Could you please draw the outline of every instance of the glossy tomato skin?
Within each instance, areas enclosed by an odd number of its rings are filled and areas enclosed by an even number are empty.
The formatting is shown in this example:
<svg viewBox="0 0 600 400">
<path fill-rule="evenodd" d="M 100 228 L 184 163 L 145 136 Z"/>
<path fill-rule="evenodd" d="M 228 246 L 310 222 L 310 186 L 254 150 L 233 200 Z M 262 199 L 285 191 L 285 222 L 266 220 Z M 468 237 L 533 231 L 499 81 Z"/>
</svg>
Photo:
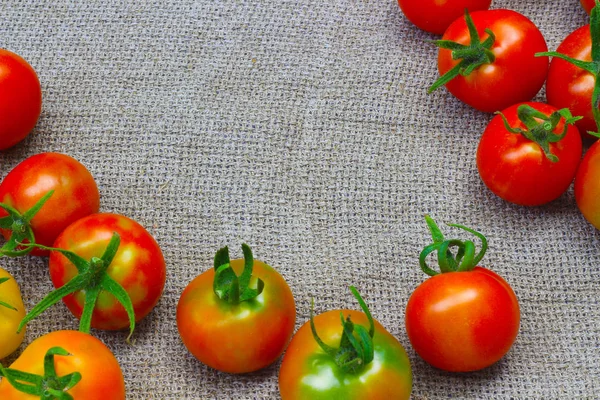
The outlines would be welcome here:
<svg viewBox="0 0 600 400">
<path fill-rule="evenodd" d="M 21 321 L 25 316 L 25 308 L 18 285 L 14 278 L 4 269 L 0 267 L 0 278 L 9 278 L 8 280 L 0 284 L 0 301 L 16 308 L 16 311 L 0 305 L 0 360 L 13 353 L 20 345 L 24 338 L 25 332 L 25 328 L 19 333 L 16 332 Z"/>
<path fill-rule="evenodd" d="M 374 360 L 364 369 L 356 374 L 342 372 L 329 355 L 325 353 L 314 339 L 309 322 L 305 323 L 294 336 L 284 356 L 279 373 L 279 387 L 282 400 L 326 400 L 333 399 L 356 400 L 363 399 L 376 400 L 409 399 L 412 389 L 412 373 L 409 358 L 401 345 L 379 322 L 375 321 L 375 333 L 373 340 L 375 355 Z M 369 322 L 364 313 L 353 310 L 332 310 L 316 316 L 314 320 L 317 333 L 326 344 L 334 347 L 339 346 L 342 332 L 340 313 L 345 317 L 349 315 L 354 323 L 369 328 Z"/>
<path fill-rule="evenodd" d="M 589 131 L 595 132 L 598 130 L 594 118 L 591 105 L 595 80 L 592 74 L 564 60 L 554 57 L 550 64 L 546 86 L 546 94 L 548 103 L 558 108 L 568 108 L 574 116 L 584 117 L 575 124 L 585 138 L 590 136 L 583 135 Z M 584 61 L 591 61 L 591 44 L 590 25 L 585 25 L 572 32 L 558 47 L 556 51 L 572 58 Z"/>
<path fill-rule="evenodd" d="M 31 226 L 38 244 L 52 246 L 53 242 L 64 229 L 72 223 L 99 210 L 99 192 L 95 181 L 90 172 L 78 161 L 70 156 L 58 153 L 42 153 L 29 157 L 12 169 L 0 184 L 0 202 L 7 204 L 23 213 L 33 207 L 41 197 L 51 190 L 55 190 L 53 194 L 31 221 Z M 33 255 L 48 255 L 47 251 L 34 248 Z M 2 230 L 3 235 L 7 240 L 12 232 L 8 230 Z M 7 215 L 6 210 L 0 209 L 0 218 Z"/>
<path fill-rule="evenodd" d="M 409 299 L 405 317 L 407 333 L 415 351 L 427 362 L 437 368 L 454 372 L 463 372 L 479 370 L 495 363 L 506 354 L 517 337 L 520 320 L 520 311 L 517 297 L 507 282 L 492 271 L 476 266 L 471 272 L 449 272 L 435 275 L 418 286 Z"/>
<path fill-rule="evenodd" d="M 56 240 L 53 247 L 69 250 L 88 260 L 94 257 L 101 258 L 114 232 L 120 235 L 120 246 L 112 262 L 106 272 L 127 291 L 133 304 L 136 322 L 142 320 L 157 304 L 162 294 L 166 278 L 166 264 L 161 250 L 155 239 L 140 224 L 125 216 L 107 213 L 97 213 L 81 219 L 70 225 Z M 91 324 L 93 328 L 108 330 L 119 330 L 129 327 L 129 320 L 124 308 L 111 293 L 101 291 L 93 313 Z M 51 279 L 56 288 L 61 287 L 77 275 L 77 269 L 66 257 L 58 252 L 52 252 L 49 259 L 49 267 Z M 67 307 L 77 318 L 81 317 L 86 294 L 79 291 L 65 297 L 63 301 Z"/>
<path fill-rule="evenodd" d="M 580 0 L 581 4 L 587 13 L 590 14 L 595 5 L 595 0 Z"/>
<path fill-rule="evenodd" d="M 496 115 L 487 126 L 480 140 L 477 152 L 477 166 L 481 179 L 492 192 L 507 201 L 520 205 L 535 206 L 547 203 L 557 198 L 567 190 L 575 176 L 582 155 L 582 142 L 577 128 L 573 124 L 569 126 L 565 137 L 561 141 L 549 144 L 551 153 L 558 157 L 559 162 L 553 162 L 548 159 L 539 145 L 520 134 L 511 133 L 505 127 L 501 115 Z M 511 127 L 527 129 L 517 116 L 517 110 L 520 105 L 526 104 L 548 116 L 557 111 L 556 107 L 541 103 L 528 102 L 514 105 L 502 111 Z M 562 134 L 564 127 L 564 118 L 557 126 L 553 133 Z"/>
<path fill-rule="evenodd" d="M 41 86 L 35 70 L 20 56 L 8 50 L 0 49 L 0 150 L 4 150 L 13 146 L 20 142 L 29 134 L 36 124 L 41 112 L 42 98 Z"/>
<path fill-rule="evenodd" d="M 547 51 L 547 46 L 544 38 L 538 28 L 527 18 L 521 14 L 511 10 L 501 9 L 472 12 L 471 16 L 482 41 L 489 36 L 484 32 L 487 27 L 495 34 L 496 40 L 491 49 L 495 56 L 495 62 L 480 66 L 467 76 L 458 76 L 446 84 L 447 89 L 456 97 L 465 103 L 481 111 L 488 112 L 498 111 L 517 103 L 531 100 L 542 87 L 547 75 L 548 57 L 535 57 L 534 53 Z M 470 44 L 469 32 L 464 18 L 459 18 L 451 24 L 443 35 L 442 40 L 450 40 L 465 45 Z M 460 60 L 453 60 L 451 50 L 440 49 L 438 55 L 438 69 L 441 76 L 457 65 Z"/>
<path fill-rule="evenodd" d="M 192 355 L 205 364 L 217 370 L 229 373 L 246 373 L 261 369 L 273 363 L 283 352 L 293 333 L 296 315 L 295 304 L 292 292 L 282 276 L 270 266 L 258 260 L 254 260 L 253 269 L 253 276 L 262 279 L 265 285 L 262 293 L 255 298 L 232 305 L 218 298 L 213 291 L 214 269 L 207 270 L 189 283 L 182 293 L 177 308 L 177 326 L 183 342 Z M 243 269 L 243 259 L 231 260 L 231 266 L 239 277 Z"/>
<path fill-rule="evenodd" d="M 458 18 L 463 17 L 466 8 L 471 12 L 479 10 L 488 10 L 493 0 L 408 0 L 397 0 L 402 11 L 409 21 L 422 30 L 436 34 L 442 35 L 451 23 Z"/>
<path fill-rule="evenodd" d="M 580 165 L 575 178 L 574 191 L 577 204 L 584 217 L 594 226 L 600 230 L 600 142 L 596 142 L 587 151 Z"/>
<path fill-rule="evenodd" d="M 61 347 L 70 353 L 70 356 L 55 356 L 55 366 L 58 377 L 64 376 L 77 371 L 82 375 L 81 380 L 71 389 L 67 391 L 74 399 L 101 400 L 109 399 L 114 400 L 125 400 L 125 389 L 124 378 L 117 360 L 110 350 L 98 339 L 88 334 L 77 331 L 56 331 L 45 335 L 33 341 L 9 368 L 44 376 L 44 356 L 51 347 Z M 39 400 L 39 396 L 34 396 L 15 390 L 5 378 L 0 381 L 0 398 L 4 400 Z"/>
</svg>

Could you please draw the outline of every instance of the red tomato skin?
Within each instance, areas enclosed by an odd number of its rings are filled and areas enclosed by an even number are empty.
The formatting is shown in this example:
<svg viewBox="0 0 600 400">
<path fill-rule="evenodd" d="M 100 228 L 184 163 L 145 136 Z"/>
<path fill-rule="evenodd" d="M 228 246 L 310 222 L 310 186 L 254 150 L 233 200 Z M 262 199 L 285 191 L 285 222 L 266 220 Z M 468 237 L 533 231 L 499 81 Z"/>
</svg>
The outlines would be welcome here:
<svg viewBox="0 0 600 400">
<path fill-rule="evenodd" d="M 587 13 L 590 14 L 595 5 L 595 0 L 580 0 L 581 4 Z"/>
<path fill-rule="evenodd" d="M 559 142 L 550 144 L 551 153 L 558 157 L 559 161 L 554 163 L 549 160 L 538 145 L 519 134 L 514 134 L 506 130 L 501 115 L 496 115 L 487 126 L 480 140 L 476 158 L 478 170 L 482 180 L 491 191 L 505 200 L 519 205 L 532 206 L 542 205 L 556 199 L 567 190 L 575 176 L 582 155 L 582 142 L 576 126 L 569 126 L 565 137 Z M 543 103 L 528 102 L 514 105 L 502 111 L 511 127 L 526 129 L 525 125 L 518 119 L 517 110 L 521 104 L 529 105 L 548 116 L 558 109 Z M 561 135 L 564 127 L 564 119 L 557 126 L 554 132 Z"/>
<path fill-rule="evenodd" d="M 125 400 L 125 387 L 124 378 L 117 360 L 110 350 L 98 339 L 88 334 L 77 331 L 55 331 L 34 340 L 10 367 L 11 368 L 43 376 L 44 370 L 43 362 L 46 351 L 53 347 L 61 347 L 69 352 L 71 356 L 54 356 L 56 373 L 60 377 L 76 371 L 81 372 L 82 378 L 71 390 L 67 391 L 75 399 L 98 400 Z M 0 398 L 4 400 L 39 400 L 39 396 L 34 396 L 17 391 L 6 379 L 0 377 Z"/>
<path fill-rule="evenodd" d="M 398 4 L 407 19 L 419 28 L 425 31 L 440 35 L 442 35 L 451 23 L 455 20 L 464 16 L 465 8 L 471 12 L 479 10 L 488 10 L 493 0 L 408 0 L 398 0 Z"/>
<path fill-rule="evenodd" d="M 520 316 L 519 304 L 515 294 L 506 281 L 492 271 L 476 266 L 471 272 L 452 272 L 436 275 L 423 282 L 413 293 L 409 299 L 405 315 L 407 333 L 415 351 L 430 365 L 443 370 L 455 372 L 465 372 L 479 370 L 495 363 L 508 352 L 516 338 L 519 330 Z"/>
<path fill-rule="evenodd" d="M 265 284 L 263 292 L 255 299 L 231 305 L 219 299 L 213 292 L 214 269 L 209 269 L 192 280 L 183 291 L 178 303 L 176 316 L 178 329 L 183 343 L 194 357 L 210 367 L 223 372 L 239 374 L 255 371 L 266 367 L 274 362 L 283 353 L 293 333 L 296 316 L 295 304 L 292 292 L 283 277 L 271 267 L 258 260 L 254 260 L 253 275 L 263 280 Z M 243 269 L 243 259 L 231 260 L 231 266 L 239 277 Z"/>
<path fill-rule="evenodd" d="M 119 249 L 107 271 L 109 275 L 119 283 L 128 292 L 133 304 L 136 322 L 142 320 L 156 305 L 162 295 L 166 279 L 166 266 L 162 252 L 157 242 L 140 224 L 125 216 L 107 213 L 98 213 L 81 219 L 70 225 L 55 241 L 54 247 L 72 251 L 87 260 L 102 256 L 114 232 L 119 233 L 121 241 Z M 129 319 L 125 310 L 112 294 L 101 292 L 92 316 L 91 327 L 106 330 L 120 330 L 129 327 Z M 51 252 L 49 260 L 49 267 L 51 280 L 56 288 L 61 287 L 77 275 L 77 268 L 58 252 Z M 84 293 L 79 291 L 63 298 L 65 305 L 77 318 L 81 318 L 85 297 Z"/>
<path fill-rule="evenodd" d="M 589 130 L 595 133 L 598 129 L 595 122 L 592 110 L 592 96 L 595 80 L 592 74 L 564 60 L 554 57 L 550 64 L 546 86 L 546 94 L 548 103 L 558 108 L 568 108 L 574 116 L 583 116 L 581 120 L 577 121 L 576 125 L 584 138 L 591 138 L 586 134 Z M 563 42 L 559 45 L 556 51 L 578 60 L 591 61 L 591 43 L 590 26 L 586 25 L 579 28 L 567 36 Z"/>
<path fill-rule="evenodd" d="M 100 200 L 98 188 L 92 175 L 80 162 L 70 156 L 58 153 L 42 153 L 27 158 L 10 171 L 0 184 L 0 202 L 10 205 L 22 213 L 33 207 L 38 200 L 52 189 L 54 193 L 30 222 L 37 243 L 47 246 L 51 246 L 60 233 L 68 226 L 79 219 L 91 214 L 98 212 Z M 38 255 L 48 255 L 48 251 L 36 249 L 31 254 Z M 0 230 L 7 241 L 11 234 L 10 230 Z M 4 209 L 0 209 L 0 218 L 8 215 Z"/>
<path fill-rule="evenodd" d="M 575 178 L 574 191 L 576 202 L 584 217 L 596 228 L 600 230 L 600 142 L 596 142 L 587 151 L 580 165 Z"/>
<path fill-rule="evenodd" d="M 493 63 L 480 66 L 468 76 L 458 76 L 446 84 L 448 91 L 465 103 L 481 111 L 488 112 L 498 111 L 517 103 L 531 100 L 542 87 L 547 75 L 548 57 L 535 57 L 534 53 L 547 51 L 547 46 L 544 38 L 539 30 L 528 18 L 512 10 L 500 9 L 486 10 L 470 13 L 482 41 L 489 36 L 483 31 L 488 27 L 497 37 L 491 49 L 496 58 Z M 470 38 L 464 18 L 459 18 L 452 23 L 443 35 L 442 40 L 450 40 L 466 45 L 470 44 Z M 460 60 L 453 60 L 451 50 L 439 49 L 438 58 L 438 69 L 441 76 L 457 65 Z"/>
<path fill-rule="evenodd" d="M 364 370 L 356 374 L 346 373 L 340 370 L 332 359 L 319 347 L 312 334 L 309 321 L 305 323 L 294 336 L 284 355 L 279 374 L 279 388 L 282 400 L 327 400 L 331 399 L 360 400 L 364 399 L 375 400 L 409 399 L 412 389 L 412 372 L 410 362 L 404 349 L 395 337 L 388 332 L 380 323 L 375 320 L 375 334 L 373 338 L 375 358 Z M 327 344 L 335 347 L 339 345 L 342 329 L 340 314 L 345 317 L 350 315 L 352 321 L 368 329 L 369 323 L 364 313 L 354 310 L 331 310 L 314 317 L 315 326 L 320 338 Z"/>
<path fill-rule="evenodd" d="M 12 147 L 21 141 L 29 134 L 36 124 L 41 113 L 42 99 L 41 85 L 34 69 L 22 57 L 8 50 L 0 49 L 0 151 Z"/>
</svg>

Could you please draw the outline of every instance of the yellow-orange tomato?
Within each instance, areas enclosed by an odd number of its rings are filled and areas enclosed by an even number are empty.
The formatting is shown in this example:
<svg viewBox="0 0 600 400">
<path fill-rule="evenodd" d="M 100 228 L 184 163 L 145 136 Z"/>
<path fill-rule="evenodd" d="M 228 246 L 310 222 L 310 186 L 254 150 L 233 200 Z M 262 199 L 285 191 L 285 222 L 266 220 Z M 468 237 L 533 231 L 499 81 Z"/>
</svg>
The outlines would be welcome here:
<svg viewBox="0 0 600 400">
<path fill-rule="evenodd" d="M 282 354 L 293 333 L 296 315 L 294 298 L 290 289 L 283 277 L 270 266 L 254 259 L 252 275 L 264 281 L 264 290 L 255 298 L 234 304 L 222 300 L 213 292 L 214 269 L 207 270 L 190 282 L 181 295 L 177 309 L 177 323 L 180 335 L 186 347 L 201 362 L 220 371 L 231 373 L 244 373 L 258 370 L 271 364 Z M 231 267 L 239 276 L 244 266 L 244 259 L 231 260 Z"/>
<path fill-rule="evenodd" d="M 600 202 L 597 200 L 600 199 L 600 142 L 596 142 L 587 151 L 580 165 L 575 178 L 574 191 L 576 201 L 579 208 L 582 213 L 587 220 L 598 229 L 600 229 Z"/>
<path fill-rule="evenodd" d="M 412 388 L 412 373 L 409 359 L 399 341 L 384 328 L 381 324 L 374 320 L 375 331 L 373 337 L 374 359 L 363 369 L 357 373 L 344 372 L 330 355 L 326 354 L 315 339 L 311 330 L 310 322 L 305 323 L 294 336 L 285 354 L 279 373 L 279 387 L 282 400 L 328 400 L 333 399 L 356 400 L 362 399 L 377 400 L 409 399 Z M 353 310 L 332 310 L 314 317 L 316 330 L 321 339 L 329 346 L 339 346 L 343 331 L 340 314 L 345 318 L 349 316 L 354 324 L 369 327 L 368 317 L 364 313 Z"/>
<path fill-rule="evenodd" d="M 49 349 L 56 347 L 61 347 L 71 355 L 63 356 L 54 356 L 54 364 L 57 376 L 61 377 L 78 371 L 81 375 L 81 380 L 66 392 L 75 399 L 96 400 L 118 400 L 125 399 L 125 389 L 124 378 L 118 362 L 110 350 L 98 339 L 88 334 L 77 331 L 56 331 L 43 336 L 32 342 L 9 368 L 12 369 L 43 376 L 44 372 L 44 357 Z M 40 396 L 35 396 L 18 391 L 5 378 L 0 381 L 0 400 L 39 400 Z"/>
<path fill-rule="evenodd" d="M 19 333 L 17 333 L 18 325 L 25 315 L 25 310 L 18 284 L 12 276 L 4 269 L 0 267 L 0 279 L 8 279 L 0 284 L 0 359 L 1 359 L 11 354 L 19 347 L 23 340 L 25 333 L 25 328 Z"/>
</svg>

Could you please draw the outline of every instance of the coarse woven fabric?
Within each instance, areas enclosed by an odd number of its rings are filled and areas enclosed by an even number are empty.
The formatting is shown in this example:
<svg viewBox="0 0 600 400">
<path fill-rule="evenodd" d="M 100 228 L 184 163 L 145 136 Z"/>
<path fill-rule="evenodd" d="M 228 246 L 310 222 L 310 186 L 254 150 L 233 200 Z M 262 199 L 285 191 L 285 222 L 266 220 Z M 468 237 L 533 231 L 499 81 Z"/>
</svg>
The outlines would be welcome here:
<svg viewBox="0 0 600 400">
<path fill-rule="evenodd" d="M 414 370 L 413 399 L 596 398 L 600 395 L 599 233 L 578 212 L 572 190 L 547 206 L 528 208 L 511 205 L 494 196 L 479 180 L 474 157 L 480 135 L 491 117 L 459 102 L 443 88 L 428 96 L 425 89 L 437 78 L 435 38 L 407 22 L 394 0 L 130 1 L 3 0 L 0 4 L 0 46 L 22 55 L 38 72 L 43 90 L 43 112 L 33 133 L 24 142 L 0 155 L 0 178 L 29 155 L 50 151 L 66 153 L 83 162 L 93 174 L 101 191 L 101 210 L 124 214 L 140 222 L 158 239 L 168 263 L 167 287 L 157 308 L 137 326 L 133 345 L 125 344 L 126 332 L 93 332 L 113 350 L 123 369 L 129 399 L 278 399 L 277 375 L 280 361 L 260 372 L 238 376 L 221 373 L 202 365 L 186 351 L 178 335 L 174 314 L 180 293 L 192 278 L 211 267 L 215 250 L 228 244 L 237 258 L 243 241 L 252 246 L 256 257 L 275 267 L 288 280 L 297 301 L 297 328 L 309 319 L 310 298 L 315 296 L 316 312 L 337 308 L 359 308 L 347 287 L 356 284 L 375 316 L 406 348 Z M 507 279 L 520 299 L 522 322 L 516 344 L 500 362 L 478 373 L 447 374 L 428 366 L 411 348 L 404 325 L 405 306 L 411 293 L 426 278 L 417 265 L 420 250 L 431 241 L 423 217 L 428 212 L 439 221 L 465 224 L 487 235 L 491 246 L 482 263 Z M 589 21 L 577 0 L 496 0 L 492 7 L 518 10 L 538 25 L 552 51 L 569 32 Z M 45 258 L 1 259 L 1 264 L 18 279 L 28 309 L 52 289 Z M 77 329 L 78 323 L 61 302 L 29 324 L 25 345 L 45 333 L 60 329 Z"/>
</svg>

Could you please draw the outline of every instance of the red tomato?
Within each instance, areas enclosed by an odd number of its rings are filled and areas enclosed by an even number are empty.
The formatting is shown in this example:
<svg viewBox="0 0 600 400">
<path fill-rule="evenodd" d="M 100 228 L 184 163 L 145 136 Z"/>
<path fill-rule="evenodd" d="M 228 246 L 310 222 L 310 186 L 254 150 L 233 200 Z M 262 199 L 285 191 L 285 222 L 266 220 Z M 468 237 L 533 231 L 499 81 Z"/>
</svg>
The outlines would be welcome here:
<svg viewBox="0 0 600 400">
<path fill-rule="evenodd" d="M 42 97 L 41 86 L 35 71 L 25 60 L 18 55 L 7 50 L 0 49 L 0 122 L 0 151 L 9 148 L 21 141 L 29 134 L 36 124 L 41 112 Z"/>
<path fill-rule="evenodd" d="M 587 151 L 580 165 L 575 178 L 574 191 L 577 204 L 584 217 L 599 230 L 600 228 L 600 142 L 596 142 Z"/>
<path fill-rule="evenodd" d="M 484 30 L 489 29 L 496 36 L 492 45 L 487 47 L 493 55 L 494 60 L 488 59 L 473 63 L 478 66 L 467 76 L 459 74 L 446 84 L 447 89 L 456 97 L 468 105 L 485 112 L 493 112 L 504 109 L 511 105 L 532 99 L 542 87 L 547 75 L 548 61 L 547 57 L 534 57 L 535 53 L 547 50 L 546 42 L 538 28 L 526 17 L 512 10 L 496 9 L 485 11 L 476 11 L 470 15 L 483 44 L 490 36 Z M 465 18 L 459 18 L 450 25 L 442 37 L 442 41 L 450 41 L 467 46 L 472 42 Z M 441 76 L 452 70 L 458 74 L 459 62 L 466 68 L 465 60 L 452 58 L 466 49 L 455 52 L 441 47 L 438 54 L 438 69 Z M 481 48 L 478 53 L 483 58 L 487 52 Z M 429 91 L 433 90 L 443 81 L 439 80 Z"/>
<path fill-rule="evenodd" d="M 53 194 L 29 223 L 37 243 L 47 246 L 51 246 L 60 233 L 68 226 L 79 219 L 98 211 L 99 207 L 99 192 L 96 184 L 91 174 L 80 162 L 69 156 L 57 153 L 41 153 L 28 158 L 16 166 L 5 178 L 0 184 L 0 202 L 8 205 L 14 208 L 22 214 L 33 207 L 42 197 L 52 190 Z M 8 240 L 13 232 L 9 229 L 1 229 L 3 236 Z M 48 255 L 47 251 L 35 249 L 32 254 L 41 255 Z M 4 209 L 0 208 L 0 218 L 9 215 Z"/>
<path fill-rule="evenodd" d="M 120 247 L 105 273 L 123 287 L 129 296 L 133 305 L 136 321 L 141 320 L 154 308 L 162 294 L 166 278 L 166 266 L 160 247 L 153 237 L 139 224 L 133 220 L 121 215 L 105 213 L 99 213 L 83 218 L 70 225 L 55 241 L 54 247 L 70 251 L 87 260 L 102 257 L 115 231 L 120 237 Z M 99 294 L 92 317 L 91 324 L 93 328 L 108 330 L 118 330 L 128 327 L 130 322 L 125 309 L 112 294 L 102 289 Z M 78 274 L 77 268 L 63 255 L 53 250 L 49 259 L 50 276 L 55 287 L 59 288 L 63 286 Z M 77 318 L 81 318 L 86 295 L 85 289 L 63 298 L 65 305 Z"/>
<path fill-rule="evenodd" d="M 397 0 L 402 11 L 409 21 L 421 29 L 433 33 L 441 35 L 454 20 L 463 16 L 466 8 L 471 12 L 479 10 L 488 10 L 493 0 Z"/>
<path fill-rule="evenodd" d="M 589 72 L 557 57 L 553 57 L 550 65 L 546 87 L 547 102 L 558 108 L 569 108 L 574 115 L 583 116 L 576 124 L 582 134 L 589 131 L 596 132 L 598 128 L 595 121 L 592 109 L 592 95 L 595 83 L 595 77 Z M 592 45 L 589 25 L 585 25 L 571 33 L 559 46 L 556 51 L 577 60 L 592 61 L 591 51 Z"/>
<path fill-rule="evenodd" d="M 483 246 L 478 255 L 474 256 L 473 241 L 445 240 L 433 220 L 426 216 L 435 244 L 426 247 L 420 255 L 421 268 L 431 277 L 416 288 L 408 301 L 405 317 L 407 333 L 415 351 L 427 362 L 436 368 L 456 372 L 474 371 L 490 366 L 504 356 L 511 347 L 518 333 L 520 320 L 520 311 L 518 301 L 512 289 L 506 281 L 493 272 L 475 265 L 480 261 L 487 247 L 487 242 L 484 236 L 479 233 L 459 225 L 451 225 L 473 233 L 482 240 Z M 432 251 L 436 251 L 442 273 L 437 273 L 427 266 L 425 259 Z M 463 254 L 462 258 L 448 253 L 448 247 L 456 246 Z"/>
<path fill-rule="evenodd" d="M 44 377 L 44 358 L 50 348 L 59 347 L 65 350 L 70 355 L 54 355 L 54 365 L 56 376 L 60 378 L 76 372 L 81 373 L 81 380 L 66 392 L 75 399 L 98 400 L 116 400 L 125 399 L 125 387 L 124 378 L 118 362 L 113 354 L 102 342 L 91 335 L 76 331 L 56 331 L 45 335 L 33 341 L 9 368 L 15 370 L 22 371 Z M 0 381 L 0 398 L 4 400 L 32 400 L 42 398 L 41 393 L 37 395 L 27 394 L 17 390 L 10 383 L 6 377 Z M 46 386 L 56 390 L 58 382 L 48 376 L 44 381 L 43 387 L 38 389 L 43 390 Z"/>
<path fill-rule="evenodd" d="M 580 0 L 581 4 L 587 13 L 590 14 L 596 3 L 594 2 L 597 0 Z"/>
<path fill-rule="evenodd" d="M 374 320 L 374 335 L 372 339 L 375 358 L 360 371 L 345 371 L 337 365 L 334 359 L 319 346 L 311 330 L 310 322 L 305 323 L 294 336 L 284 356 L 279 373 L 279 387 L 282 400 L 323 400 L 336 399 L 353 400 L 363 399 L 376 400 L 409 399 L 412 388 L 412 373 L 409 359 L 400 343 L 378 322 Z M 370 322 L 363 312 L 351 310 L 332 310 L 314 317 L 316 331 L 325 344 L 332 347 L 340 345 L 343 329 L 340 318 L 350 318 L 353 323 L 368 327 Z"/>
<path fill-rule="evenodd" d="M 177 308 L 177 324 L 181 338 L 191 354 L 204 364 L 221 371 L 231 373 L 244 373 L 258 370 L 272 364 L 283 352 L 293 333 L 296 315 L 294 298 L 289 287 L 281 275 L 268 265 L 258 260 L 253 260 L 253 274 L 264 282 L 264 288 L 259 295 L 251 299 L 233 304 L 220 298 L 212 288 L 215 277 L 215 269 L 211 269 L 201 274 L 189 283 L 181 295 Z M 231 260 L 231 268 L 239 275 L 244 268 L 244 260 Z"/>
<path fill-rule="evenodd" d="M 576 127 L 570 124 L 565 127 L 565 119 L 556 114 L 556 122 L 549 127 L 552 131 L 543 130 L 546 125 L 540 117 L 548 118 L 559 110 L 543 103 L 523 103 L 511 106 L 502 112 L 510 127 L 527 131 L 540 138 L 540 144 L 519 133 L 512 133 L 506 128 L 501 115 L 496 115 L 487 126 L 481 138 L 477 152 L 477 166 L 482 180 L 490 190 L 500 197 L 510 202 L 522 205 L 532 206 L 544 204 L 557 198 L 568 189 L 574 177 L 581 158 L 582 150 L 581 138 Z M 529 106 L 541 113 L 537 118 L 529 117 L 535 128 L 530 130 L 519 117 L 518 110 Z M 551 155 L 557 158 L 556 162 L 551 161 L 539 144 L 547 145 Z M 566 135 L 556 143 L 548 142 L 558 138 L 566 127 Z"/>
</svg>

